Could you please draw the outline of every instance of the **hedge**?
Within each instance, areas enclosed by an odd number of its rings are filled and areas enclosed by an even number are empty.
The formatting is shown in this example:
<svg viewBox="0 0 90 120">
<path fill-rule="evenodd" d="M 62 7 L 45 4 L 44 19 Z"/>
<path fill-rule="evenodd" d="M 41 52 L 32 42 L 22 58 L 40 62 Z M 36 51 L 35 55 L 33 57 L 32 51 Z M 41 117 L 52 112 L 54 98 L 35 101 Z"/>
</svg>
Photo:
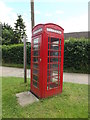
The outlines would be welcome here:
<svg viewBox="0 0 90 120">
<path fill-rule="evenodd" d="M 70 68 L 73 72 L 75 69 L 75 72 L 79 72 L 77 71 L 84 73 L 82 72 L 87 73 L 88 71 L 88 57 L 89 53 L 90 43 L 88 40 L 89 39 L 80 38 L 82 39 L 71 38 L 67 40 L 65 40 L 64 45 L 64 69 L 69 70 Z M 23 64 L 23 44 L 19 44 L 17 45 L 13 45 L 7 46 L 3 45 L 2 48 L 2 58 L 4 63 L 8 63 Z M 29 45 L 31 44 L 27 45 L 27 64 L 30 65 L 31 57 L 30 58 L 31 54 L 31 45 Z"/>
<path fill-rule="evenodd" d="M 70 38 L 67 40 L 65 40 L 64 47 L 64 68 L 67 69 L 71 69 L 76 71 L 77 73 L 78 71 L 84 73 L 88 73 L 88 67 L 89 69 L 88 64 L 88 58 L 89 54 L 90 42 L 89 43 L 88 39 L 83 38 L 79 39 L 74 38 Z"/>
<path fill-rule="evenodd" d="M 12 63 L 19 64 L 23 64 L 23 57 L 24 49 L 24 45 L 22 44 L 19 44 L 15 45 L 9 45 L 11 46 L 7 45 L 8 46 L 4 45 L 2 47 L 2 55 L 3 63 Z M 28 55 L 27 60 L 27 64 L 30 64 L 31 58 L 31 45 L 27 45 L 27 57 Z"/>
</svg>

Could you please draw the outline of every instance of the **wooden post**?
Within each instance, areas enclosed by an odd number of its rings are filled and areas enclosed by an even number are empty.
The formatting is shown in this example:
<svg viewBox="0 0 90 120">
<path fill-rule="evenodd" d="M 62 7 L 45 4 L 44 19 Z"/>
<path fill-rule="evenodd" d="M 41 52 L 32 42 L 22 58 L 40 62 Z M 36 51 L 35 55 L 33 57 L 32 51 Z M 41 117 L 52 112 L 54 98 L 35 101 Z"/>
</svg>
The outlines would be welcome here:
<svg viewBox="0 0 90 120">
<path fill-rule="evenodd" d="M 27 56 L 26 52 L 27 54 L 26 49 L 26 37 L 25 35 L 23 41 L 24 39 L 24 83 L 28 82 L 27 81 Z"/>
<path fill-rule="evenodd" d="M 34 16 L 34 0 L 31 0 L 31 20 L 32 30 L 34 26 L 35 25 Z"/>
<path fill-rule="evenodd" d="M 90 38 L 90 0 L 88 3 L 88 38 Z"/>
</svg>

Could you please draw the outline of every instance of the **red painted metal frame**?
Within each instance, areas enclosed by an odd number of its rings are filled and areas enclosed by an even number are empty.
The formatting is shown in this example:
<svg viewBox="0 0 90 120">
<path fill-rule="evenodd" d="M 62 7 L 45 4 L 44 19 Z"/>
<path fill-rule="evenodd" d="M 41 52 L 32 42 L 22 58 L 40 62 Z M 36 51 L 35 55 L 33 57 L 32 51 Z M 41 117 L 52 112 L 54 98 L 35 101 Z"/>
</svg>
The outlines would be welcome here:
<svg viewBox="0 0 90 120">
<path fill-rule="evenodd" d="M 62 92 L 63 86 L 63 65 L 64 49 L 64 33 L 63 35 L 64 30 L 63 28 L 55 24 L 49 23 L 47 24 L 39 24 L 33 28 L 32 33 L 31 50 L 31 86 L 30 84 L 31 88 L 30 91 L 36 95 L 37 97 L 41 98 L 45 98 Z M 55 63 L 58 63 L 58 69 L 57 67 L 58 75 L 57 74 L 58 79 L 57 81 L 59 84 L 59 77 L 60 79 L 60 87 L 58 83 L 58 85 L 59 86 L 51 89 L 47 89 L 47 76 L 48 64 L 54 64 L 52 63 L 50 63 L 50 59 L 49 58 L 49 63 L 48 62 L 48 36 L 51 41 L 51 38 L 55 38 L 59 39 L 59 50 L 50 50 L 53 51 L 58 51 L 58 55 L 59 54 L 57 58 L 58 58 L 58 62 Z M 34 38 L 39 38 L 40 40 L 40 54 L 39 58 L 37 55 L 38 58 L 38 62 L 39 66 L 38 68 L 33 68 L 33 41 Z M 39 73 L 38 74 L 38 82 L 39 86 L 38 87 L 40 88 L 36 88 L 33 84 L 33 69 L 38 69 Z M 52 32 L 49 31 L 48 33 L 47 28 L 50 28 L 61 31 L 61 34 L 56 33 Z M 36 33 L 37 34 L 33 34 L 35 31 L 41 29 L 42 27 L 42 30 L 41 31 Z M 55 58 L 54 56 L 50 56 L 50 51 L 49 53 L 49 57 L 54 58 Z M 60 78 L 59 75 L 59 70 L 60 69 Z M 61 41 L 61 45 L 60 44 L 60 39 Z M 60 53 L 61 51 L 61 56 L 60 57 Z M 59 68 L 59 64 L 60 64 L 60 68 Z M 60 49 L 60 45 L 61 47 L 61 50 Z M 61 61 L 61 62 L 59 61 L 60 59 Z M 53 68 L 52 71 L 54 70 Z M 50 78 L 49 81 L 50 83 Z M 50 45 L 49 46 L 50 48 Z M 50 66 L 49 67 L 50 69 Z"/>
</svg>

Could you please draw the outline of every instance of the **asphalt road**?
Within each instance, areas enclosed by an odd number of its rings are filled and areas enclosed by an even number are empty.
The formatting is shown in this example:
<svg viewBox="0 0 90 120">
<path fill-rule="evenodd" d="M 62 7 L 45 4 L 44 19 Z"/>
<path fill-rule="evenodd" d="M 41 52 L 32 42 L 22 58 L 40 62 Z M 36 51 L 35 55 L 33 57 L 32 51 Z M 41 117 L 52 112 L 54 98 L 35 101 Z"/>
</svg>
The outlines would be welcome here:
<svg viewBox="0 0 90 120">
<path fill-rule="evenodd" d="M 89 79 L 90 74 L 86 74 L 72 73 L 65 73 L 64 72 L 63 77 L 64 82 L 69 82 L 83 84 L 90 84 Z M 15 77 L 24 77 L 24 69 L 20 68 L 5 67 L 1 67 L 0 65 L 0 78 L 1 76 L 4 77 L 12 77 L 10 76 Z M 30 72 L 32 71 L 28 70 L 27 71 L 27 77 L 30 78 Z"/>
</svg>

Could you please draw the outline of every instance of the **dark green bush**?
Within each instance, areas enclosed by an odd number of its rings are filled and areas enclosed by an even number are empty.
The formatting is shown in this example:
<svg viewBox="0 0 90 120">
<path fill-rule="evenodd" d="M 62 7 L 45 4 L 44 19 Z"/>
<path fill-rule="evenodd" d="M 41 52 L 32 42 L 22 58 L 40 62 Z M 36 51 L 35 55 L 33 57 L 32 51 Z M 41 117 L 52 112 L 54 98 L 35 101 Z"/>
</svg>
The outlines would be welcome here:
<svg viewBox="0 0 90 120">
<path fill-rule="evenodd" d="M 83 38 L 79 39 L 73 38 L 68 39 L 70 40 L 65 40 L 64 47 L 64 68 L 68 70 L 71 69 L 76 71 L 77 73 L 78 71 L 84 73 L 82 72 L 87 73 L 88 73 L 88 57 L 89 53 L 90 43 L 88 40 L 88 39 Z"/>
<path fill-rule="evenodd" d="M 12 63 L 19 64 L 23 64 L 23 57 L 24 49 L 24 45 L 22 44 L 18 44 L 16 45 L 12 45 L 8 46 L 4 45 L 2 47 L 2 58 L 4 63 Z M 27 57 L 28 55 L 27 60 L 27 64 L 30 64 L 31 58 L 31 46 L 29 45 L 27 45 Z"/>
</svg>

